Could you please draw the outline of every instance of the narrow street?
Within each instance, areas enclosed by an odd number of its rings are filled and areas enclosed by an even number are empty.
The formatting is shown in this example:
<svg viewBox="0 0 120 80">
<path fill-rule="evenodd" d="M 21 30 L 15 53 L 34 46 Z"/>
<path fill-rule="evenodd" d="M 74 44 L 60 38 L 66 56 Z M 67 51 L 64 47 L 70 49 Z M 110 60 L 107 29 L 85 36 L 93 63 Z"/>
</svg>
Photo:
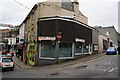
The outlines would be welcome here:
<svg viewBox="0 0 120 80">
<path fill-rule="evenodd" d="M 83 0 L 0 0 L 0 57 L 1 77 L 6 80 L 9 79 L 16 80 L 23 79 L 28 80 L 36 78 L 36 79 L 43 78 L 47 79 L 48 78 L 65 78 L 64 80 L 67 78 L 73 79 L 76 78 L 84 80 L 85 79 L 89 80 L 89 78 L 95 79 L 100 79 L 105 80 L 116 79 L 114 80 L 120 79 L 119 75 L 119 65 L 120 55 L 119 57 L 120 51 L 120 26 L 119 22 L 120 8 L 120 0 L 108 1 L 97 0 L 97 1 L 93 0 L 89 1 Z M 11 69 L 9 70 L 3 71 L 6 69 Z"/>
<path fill-rule="evenodd" d="M 2 76 L 4 77 L 2 78 L 118 78 L 118 55 L 105 55 L 97 59 L 95 59 L 81 63 L 78 63 L 73 65 L 57 68 L 51 68 L 53 67 L 48 68 L 42 67 L 44 68 L 38 67 L 37 67 L 26 69 L 22 69 L 17 66 L 16 66 L 14 71 L 9 71 L 3 72 Z"/>
</svg>

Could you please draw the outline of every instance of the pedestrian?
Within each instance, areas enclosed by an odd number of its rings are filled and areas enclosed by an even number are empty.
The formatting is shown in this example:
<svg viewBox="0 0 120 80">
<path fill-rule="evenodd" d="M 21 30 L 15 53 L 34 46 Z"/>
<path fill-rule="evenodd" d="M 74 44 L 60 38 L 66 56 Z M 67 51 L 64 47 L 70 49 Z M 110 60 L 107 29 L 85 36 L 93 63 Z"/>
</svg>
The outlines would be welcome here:
<svg viewBox="0 0 120 80">
<path fill-rule="evenodd" d="M 19 56 L 21 63 L 22 61 L 22 56 Z"/>
<path fill-rule="evenodd" d="M 25 63 L 26 66 L 27 64 L 27 60 L 28 62 L 27 55 L 24 59 Z"/>
<path fill-rule="evenodd" d="M 117 49 L 118 51 L 118 55 L 120 55 L 120 47 L 119 45 Z"/>
</svg>

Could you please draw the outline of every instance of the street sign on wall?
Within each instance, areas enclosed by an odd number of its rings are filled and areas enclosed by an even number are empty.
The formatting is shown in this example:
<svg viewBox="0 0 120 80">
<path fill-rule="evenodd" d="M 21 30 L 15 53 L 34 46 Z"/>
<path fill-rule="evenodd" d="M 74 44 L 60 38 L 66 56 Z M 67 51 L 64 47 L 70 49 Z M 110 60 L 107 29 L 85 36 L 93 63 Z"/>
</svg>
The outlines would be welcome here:
<svg viewBox="0 0 120 80">
<path fill-rule="evenodd" d="M 24 39 L 20 39 L 21 43 L 22 42 L 26 41 Z"/>
<path fill-rule="evenodd" d="M 75 41 L 78 42 L 83 42 L 84 44 L 85 40 L 83 39 L 75 38 Z"/>
</svg>

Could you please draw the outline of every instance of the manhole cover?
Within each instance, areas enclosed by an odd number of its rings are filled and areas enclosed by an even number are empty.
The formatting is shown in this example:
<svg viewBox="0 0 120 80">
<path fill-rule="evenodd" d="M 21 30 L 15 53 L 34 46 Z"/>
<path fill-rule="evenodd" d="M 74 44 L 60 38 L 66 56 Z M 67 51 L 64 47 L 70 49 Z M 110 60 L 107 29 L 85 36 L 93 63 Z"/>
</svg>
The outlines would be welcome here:
<svg viewBox="0 0 120 80">
<path fill-rule="evenodd" d="M 52 73 L 49 75 L 59 75 L 59 73 Z"/>
<path fill-rule="evenodd" d="M 97 66 L 99 65 L 94 65 Z"/>
<path fill-rule="evenodd" d="M 83 65 L 75 68 L 78 69 L 83 69 L 89 66 L 86 65 Z"/>
</svg>

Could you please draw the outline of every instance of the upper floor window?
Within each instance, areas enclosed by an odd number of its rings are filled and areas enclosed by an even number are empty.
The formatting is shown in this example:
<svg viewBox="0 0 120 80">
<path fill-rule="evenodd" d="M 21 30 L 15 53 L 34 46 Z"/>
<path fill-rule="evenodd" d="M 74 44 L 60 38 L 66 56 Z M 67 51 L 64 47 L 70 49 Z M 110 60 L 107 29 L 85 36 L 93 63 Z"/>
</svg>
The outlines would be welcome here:
<svg viewBox="0 0 120 80">
<path fill-rule="evenodd" d="M 63 1 L 65 0 L 63 0 L 61 6 L 62 8 L 73 11 L 74 9 L 73 3 L 69 0 Z"/>
</svg>

